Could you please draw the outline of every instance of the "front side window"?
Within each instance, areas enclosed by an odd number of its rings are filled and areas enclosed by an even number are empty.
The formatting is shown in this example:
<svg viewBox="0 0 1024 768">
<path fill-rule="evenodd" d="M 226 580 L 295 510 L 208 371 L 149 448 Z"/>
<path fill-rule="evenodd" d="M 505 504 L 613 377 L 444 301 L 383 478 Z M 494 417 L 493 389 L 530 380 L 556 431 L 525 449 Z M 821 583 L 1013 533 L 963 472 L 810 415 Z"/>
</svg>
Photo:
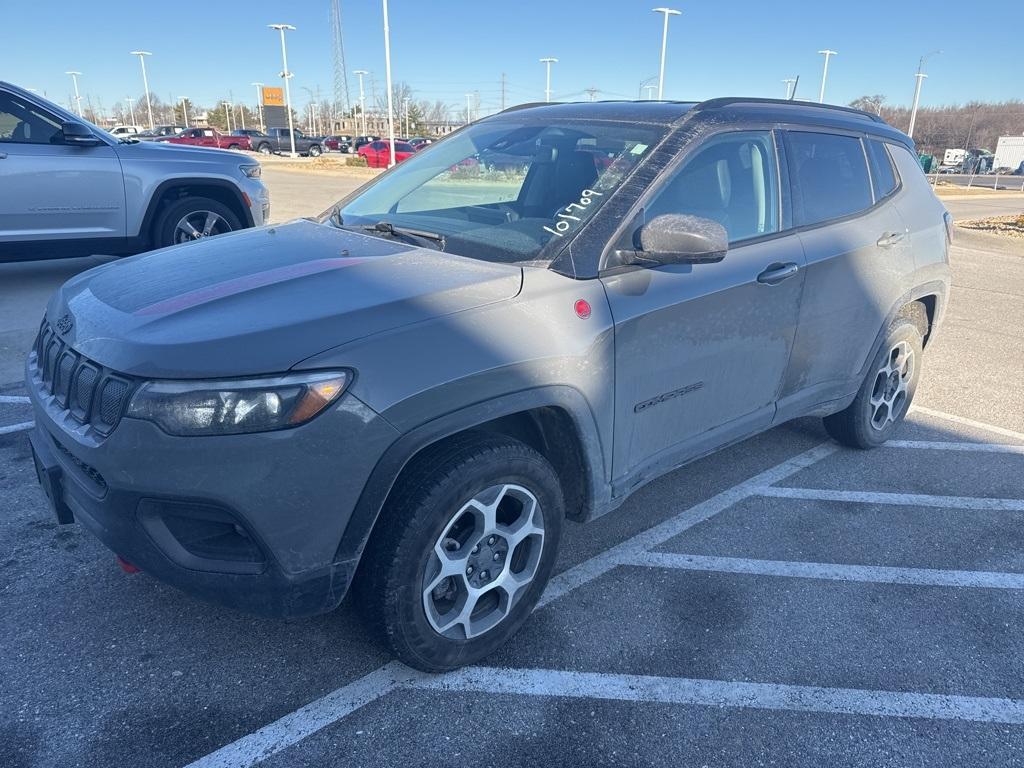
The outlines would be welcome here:
<svg viewBox="0 0 1024 768">
<path fill-rule="evenodd" d="M 645 221 L 663 214 L 688 214 L 713 220 L 725 227 L 731 243 L 776 232 L 779 228 L 778 178 L 773 139 L 769 130 L 725 134 L 712 138 L 694 154 L 660 192 L 645 211 Z"/>
<path fill-rule="evenodd" d="M 872 193 L 864 150 L 858 137 L 816 132 L 789 132 L 789 155 L 790 173 L 794 183 L 794 207 L 798 225 L 811 225 L 857 213 L 869 208 L 873 205 Z"/>
<path fill-rule="evenodd" d="M 664 136 L 668 128 L 643 124 L 562 119 L 512 118 L 476 123 L 422 152 L 417 152 L 339 208 L 342 227 L 365 231 L 382 223 L 436 235 L 446 251 L 477 259 L 513 263 L 550 261 L 562 243 L 584 225 Z M 385 141 L 370 146 L 388 149 Z"/>
<path fill-rule="evenodd" d="M 889 154 L 883 142 L 875 139 L 871 139 L 867 141 L 868 156 L 875 193 L 876 200 L 880 200 L 892 194 L 896 189 L 898 184 Z"/>
<path fill-rule="evenodd" d="M 60 123 L 50 116 L 41 112 L 34 105 L 6 92 L 0 91 L 0 143 L 43 144 L 63 144 L 63 136 Z"/>
</svg>

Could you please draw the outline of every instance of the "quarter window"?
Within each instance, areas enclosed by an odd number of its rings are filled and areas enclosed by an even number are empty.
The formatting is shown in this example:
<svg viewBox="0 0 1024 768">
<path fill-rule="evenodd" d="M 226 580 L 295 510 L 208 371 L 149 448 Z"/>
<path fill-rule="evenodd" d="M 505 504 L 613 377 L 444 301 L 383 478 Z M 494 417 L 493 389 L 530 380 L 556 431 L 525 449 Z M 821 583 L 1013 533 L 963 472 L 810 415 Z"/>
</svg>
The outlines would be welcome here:
<svg viewBox="0 0 1024 768">
<path fill-rule="evenodd" d="M 713 220 L 725 227 L 731 243 L 778 231 L 778 185 L 774 146 L 770 131 L 731 133 L 712 138 L 694 154 L 668 183 L 647 208 L 644 219 L 649 220 L 659 215 L 672 213 L 693 215 Z"/>
<path fill-rule="evenodd" d="M 872 178 L 874 184 L 876 200 L 880 200 L 892 194 L 896 189 L 898 184 L 890 157 L 884 143 L 878 140 L 872 139 L 867 141 L 868 155 Z"/>
<path fill-rule="evenodd" d="M 789 137 L 789 154 L 790 172 L 794 182 L 794 199 L 797 224 L 811 225 L 857 213 L 871 207 L 873 199 L 864 150 L 859 138 L 818 132 L 790 132 Z"/>
</svg>

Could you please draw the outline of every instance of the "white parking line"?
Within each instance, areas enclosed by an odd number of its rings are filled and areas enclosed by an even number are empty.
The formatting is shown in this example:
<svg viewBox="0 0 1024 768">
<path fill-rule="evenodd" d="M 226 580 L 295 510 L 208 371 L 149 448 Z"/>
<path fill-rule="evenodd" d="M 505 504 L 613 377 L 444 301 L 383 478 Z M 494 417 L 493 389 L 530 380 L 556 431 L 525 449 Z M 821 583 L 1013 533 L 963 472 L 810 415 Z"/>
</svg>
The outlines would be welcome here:
<svg viewBox="0 0 1024 768">
<path fill-rule="evenodd" d="M 426 679 L 411 686 L 422 689 L 602 699 L 607 700 L 818 712 L 1015 724 L 1024 724 L 1024 701 L 1010 699 L 792 685 L 547 670 L 513 669 L 471 667 L 439 677 Z"/>
<path fill-rule="evenodd" d="M 1015 439 L 1024 442 L 1024 433 L 1019 432 L 963 417 L 917 405 L 913 405 L 909 412 L 918 412 L 926 415 L 986 431 Z"/>
<path fill-rule="evenodd" d="M 1024 445 L 992 443 L 949 442 L 937 441 L 901 440 L 889 440 L 881 447 L 886 448 L 911 449 L 921 449 L 972 452 L 984 452 L 1018 454 L 1024 455 Z"/>
<path fill-rule="evenodd" d="M 0 427 L 0 435 L 4 435 L 26 430 L 33 428 L 35 422 L 24 422 L 12 425 Z"/>
<path fill-rule="evenodd" d="M 220 749 L 201 758 L 185 768 L 236 768 L 253 765 L 294 744 L 367 704 L 385 695 L 401 685 L 423 677 L 422 673 L 412 670 L 398 662 L 392 662 L 361 678 Z"/>
<path fill-rule="evenodd" d="M 765 560 L 657 552 L 645 552 L 623 560 L 620 564 L 669 569 L 692 570 L 843 581 L 930 586 L 969 587 L 1019 590 L 1024 589 L 1024 573 L 1011 573 L 841 564 Z"/>
<path fill-rule="evenodd" d="M 779 498 L 916 506 L 986 511 L 1024 511 L 1024 500 L 1019 499 L 948 496 L 920 494 L 856 491 L 825 489 L 766 486 L 755 489 L 756 495 Z"/>
<path fill-rule="evenodd" d="M 28 397 L 20 396 L 0 395 L 0 404 L 29 404 L 30 400 Z"/>
</svg>

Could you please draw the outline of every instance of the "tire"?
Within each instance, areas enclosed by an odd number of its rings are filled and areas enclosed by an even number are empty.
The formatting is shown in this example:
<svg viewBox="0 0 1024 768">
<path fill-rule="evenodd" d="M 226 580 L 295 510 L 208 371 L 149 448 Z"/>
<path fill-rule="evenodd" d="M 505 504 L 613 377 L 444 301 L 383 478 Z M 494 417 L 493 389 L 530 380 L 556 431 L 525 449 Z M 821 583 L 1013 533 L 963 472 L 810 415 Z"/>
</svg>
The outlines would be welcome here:
<svg viewBox="0 0 1024 768">
<path fill-rule="evenodd" d="M 557 475 L 543 456 L 524 444 L 505 437 L 468 433 L 418 456 L 402 475 L 383 510 L 364 553 L 354 588 L 359 608 L 401 661 L 422 671 L 441 672 L 477 662 L 505 643 L 525 622 L 548 582 L 557 554 L 565 508 Z M 493 505 L 496 528 L 484 528 L 484 505 Z M 467 613 L 471 583 L 477 596 L 472 614 Z M 447 575 L 442 574 L 441 553 L 449 557 Z"/>
<path fill-rule="evenodd" d="M 872 361 L 869 371 L 853 403 L 844 410 L 823 418 L 825 430 L 836 441 L 846 446 L 862 449 L 876 448 L 886 442 L 903 420 L 912 402 L 920 375 L 923 353 L 923 335 L 928 323 L 922 306 L 914 304 L 919 309 L 909 309 L 893 321 L 880 348 Z"/>
<path fill-rule="evenodd" d="M 229 151 L 230 150 L 234 150 L 236 151 L 240 150 L 240 145 L 236 143 L 233 143 L 228 146 Z"/>
<path fill-rule="evenodd" d="M 154 230 L 154 248 L 160 248 L 200 238 L 185 235 L 177 230 L 180 221 L 188 216 L 196 216 L 191 225 L 201 233 L 208 218 L 201 213 L 214 214 L 217 220 L 209 234 L 199 236 L 211 236 L 241 229 L 242 224 L 237 215 L 224 204 L 212 199 L 203 197 L 186 197 L 172 203 L 159 215 Z"/>
<path fill-rule="evenodd" d="M 321 149 L 318 145 L 314 145 L 309 148 L 308 155 L 311 157 L 319 157 L 322 153 Z"/>
<path fill-rule="evenodd" d="M 260 143 L 257 148 L 257 152 L 264 155 L 268 155 L 272 154 L 272 150 L 271 146 L 267 143 Z"/>
</svg>

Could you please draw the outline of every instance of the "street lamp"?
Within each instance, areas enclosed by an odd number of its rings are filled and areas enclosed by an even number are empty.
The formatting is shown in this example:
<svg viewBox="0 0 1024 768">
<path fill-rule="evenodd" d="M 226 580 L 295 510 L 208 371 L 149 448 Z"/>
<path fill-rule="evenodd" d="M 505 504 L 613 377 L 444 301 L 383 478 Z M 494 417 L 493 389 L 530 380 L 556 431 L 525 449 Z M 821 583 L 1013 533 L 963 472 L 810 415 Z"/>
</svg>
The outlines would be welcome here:
<svg viewBox="0 0 1024 768">
<path fill-rule="evenodd" d="M 388 6 L 388 0 L 382 0 L 385 50 L 386 78 L 389 138 L 390 142 L 389 163 L 388 168 L 394 167 L 396 163 L 395 156 L 395 140 L 394 125 L 392 79 L 391 72 L 390 41 Z"/>
<path fill-rule="evenodd" d="M 131 116 L 131 123 L 133 127 L 137 127 L 137 124 L 134 109 L 134 99 L 129 96 L 126 96 L 126 101 L 127 101 Z"/>
<path fill-rule="evenodd" d="M 79 91 L 78 80 L 77 78 L 83 74 L 78 71 L 68 71 L 65 73 L 71 76 L 74 84 L 74 88 L 76 104 L 76 110 L 79 116 L 82 117 L 81 98 Z"/>
<path fill-rule="evenodd" d="M 286 107 L 288 119 L 290 144 L 290 157 L 296 157 L 294 130 L 290 92 L 289 79 L 293 76 L 288 70 L 287 59 L 285 33 L 287 31 L 295 31 L 296 27 L 292 25 L 279 23 L 268 25 L 268 27 L 279 31 L 280 35 L 282 54 L 283 69 L 280 75 L 284 81 L 286 100 Z"/>
<path fill-rule="evenodd" d="M 791 100 L 794 95 L 794 87 L 797 81 L 795 78 L 789 78 L 781 80 L 786 86 L 786 99 Z"/>
<path fill-rule="evenodd" d="M 179 96 L 182 105 L 185 128 L 189 128 L 189 124 L 187 110 L 187 96 Z"/>
<path fill-rule="evenodd" d="M 154 122 L 145 63 L 145 57 L 153 54 L 147 51 L 138 50 L 136 51 L 131 51 L 129 55 L 135 55 L 139 56 L 143 79 L 144 87 L 146 98 L 149 121 L 149 127 L 152 131 L 155 125 Z"/>
<path fill-rule="evenodd" d="M 918 70 L 915 76 L 916 83 L 912 109 L 907 135 L 911 137 L 913 136 L 923 80 L 927 75 L 923 73 L 924 62 L 933 55 L 941 54 L 942 50 L 935 50 L 925 55 L 920 58 Z"/>
<path fill-rule="evenodd" d="M 826 82 L 828 73 L 829 61 L 831 56 L 838 55 L 836 51 L 826 49 L 818 52 L 819 54 L 824 55 L 824 65 L 819 96 L 819 103 L 824 103 Z"/>
<path fill-rule="evenodd" d="M 359 77 L 359 94 L 360 108 L 362 127 L 362 135 L 367 135 L 364 85 L 363 76 L 369 74 L 369 72 L 365 70 L 355 70 L 354 73 Z"/>
<path fill-rule="evenodd" d="M 666 56 L 667 40 L 669 17 L 675 15 L 681 15 L 681 11 L 672 9 L 665 7 L 654 8 L 652 12 L 664 14 L 663 35 L 661 50 L 660 71 L 658 89 L 658 99 L 662 101 L 663 97 L 664 76 Z"/>
<path fill-rule="evenodd" d="M 539 59 L 540 63 L 546 64 L 546 77 L 545 98 L 545 102 L 551 102 L 551 65 L 558 62 L 558 58 L 549 57 Z"/>
<path fill-rule="evenodd" d="M 265 126 L 262 102 L 262 88 L 264 84 L 260 82 L 254 82 L 250 84 L 256 87 L 257 97 L 257 106 L 260 123 L 260 129 L 265 132 Z"/>
</svg>

